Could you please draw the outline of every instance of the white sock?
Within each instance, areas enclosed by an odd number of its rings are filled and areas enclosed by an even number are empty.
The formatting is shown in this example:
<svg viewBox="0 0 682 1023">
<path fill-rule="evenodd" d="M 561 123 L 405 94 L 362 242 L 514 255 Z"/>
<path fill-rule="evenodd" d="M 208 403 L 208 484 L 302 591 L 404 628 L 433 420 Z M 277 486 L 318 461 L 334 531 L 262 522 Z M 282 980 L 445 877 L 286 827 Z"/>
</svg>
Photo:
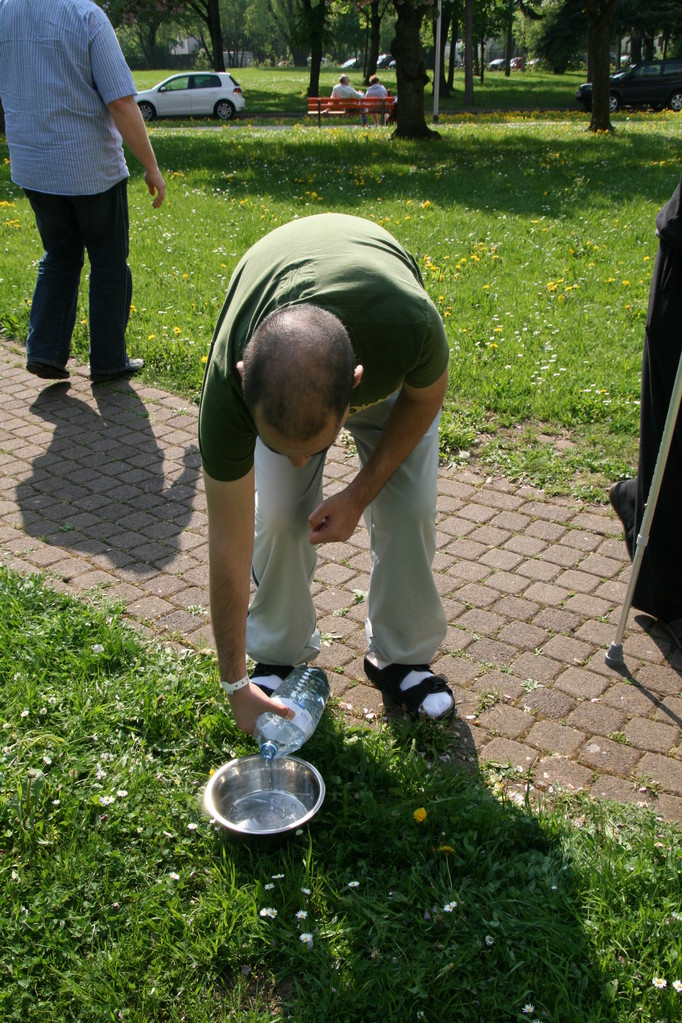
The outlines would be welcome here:
<svg viewBox="0 0 682 1023">
<path fill-rule="evenodd" d="M 425 697 L 420 706 L 425 715 L 431 717 L 438 717 L 448 711 L 452 705 L 452 696 L 448 693 L 431 693 Z M 431 671 L 417 670 L 411 670 L 400 683 L 400 690 L 405 691 L 416 685 L 433 674 Z M 373 655 L 369 653 L 368 658 L 380 671 L 387 667 L 389 663 L 380 661 Z"/>
<path fill-rule="evenodd" d="M 271 674 L 269 675 L 261 675 L 252 680 L 254 683 L 264 687 L 270 692 L 275 692 L 283 680 L 277 674 Z"/>
</svg>

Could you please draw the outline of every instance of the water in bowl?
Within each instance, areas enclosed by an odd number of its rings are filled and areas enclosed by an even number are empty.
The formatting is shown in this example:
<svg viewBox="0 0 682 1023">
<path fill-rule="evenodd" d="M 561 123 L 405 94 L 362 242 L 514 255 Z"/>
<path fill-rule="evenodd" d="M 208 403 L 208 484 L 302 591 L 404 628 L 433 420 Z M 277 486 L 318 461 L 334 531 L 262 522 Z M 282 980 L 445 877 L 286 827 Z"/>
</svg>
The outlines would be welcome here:
<svg viewBox="0 0 682 1023">
<path fill-rule="evenodd" d="M 284 829 L 302 819 L 308 812 L 304 803 L 293 794 L 282 791 L 271 790 L 250 793 L 237 800 L 230 810 L 230 820 L 233 825 L 246 832 L 258 832 Z"/>
</svg>

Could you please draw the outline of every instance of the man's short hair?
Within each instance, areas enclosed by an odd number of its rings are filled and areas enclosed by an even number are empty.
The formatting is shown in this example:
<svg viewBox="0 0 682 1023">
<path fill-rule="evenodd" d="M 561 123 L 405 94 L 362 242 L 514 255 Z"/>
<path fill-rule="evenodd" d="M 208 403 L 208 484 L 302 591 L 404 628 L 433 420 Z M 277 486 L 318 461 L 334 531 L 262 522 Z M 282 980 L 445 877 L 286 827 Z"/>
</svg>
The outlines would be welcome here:
<svg viewBox="0 0 682 1023">
<path fill-rule="evenodd" d="M 320 433 L 332 418 L 340 422 L 349 404 L 354 382 L 355 359 L 349 336 L 342 322 L 333 314 L 315 305 L 307 303 L 283 308 L 267 316 L 255 330 L 243 353 L 242 387 L 245 400 L 252 415 L 256 412 L 273 431 L 287 439 L 305 442 Z"/>
</svg>

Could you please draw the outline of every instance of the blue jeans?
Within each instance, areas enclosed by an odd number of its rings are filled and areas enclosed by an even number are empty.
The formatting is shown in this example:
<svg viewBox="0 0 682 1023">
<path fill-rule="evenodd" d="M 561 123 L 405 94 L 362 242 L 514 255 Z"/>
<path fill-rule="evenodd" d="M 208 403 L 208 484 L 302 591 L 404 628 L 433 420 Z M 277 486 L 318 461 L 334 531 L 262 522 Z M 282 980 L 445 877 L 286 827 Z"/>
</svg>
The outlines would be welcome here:
<svg viewBox="0 0 682 1023">
<path fill-rule="evenodd" d="M 42 363 L 61 369 L 66 368 L 77 311 L 78 288 L 86 249 L 90 263 L 89 306 L 91 373 L 99 375 L 115 374 L 125 369 L 127 360 L 125 337 L 132 295 L 132 277 L 127 262 L 129 247 L 129 227 L 126 178 L 107 191 L 95 195 L 77 196 L 52 195 L 25 189 L 32 207 L 45 252 L 40 261 L 30 313 L 27 340 L 27 363 Z"/>
</svg>

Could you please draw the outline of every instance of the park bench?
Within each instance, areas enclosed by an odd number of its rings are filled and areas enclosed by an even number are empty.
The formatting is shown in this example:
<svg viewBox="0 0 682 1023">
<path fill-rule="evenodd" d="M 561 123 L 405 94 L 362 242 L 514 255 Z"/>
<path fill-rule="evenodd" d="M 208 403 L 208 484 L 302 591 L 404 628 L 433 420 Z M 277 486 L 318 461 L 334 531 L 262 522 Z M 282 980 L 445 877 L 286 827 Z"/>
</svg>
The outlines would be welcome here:
<svg viewBox="0 0 682 1023">
<path fill-rule="evenodd" d="M 337 116 L 378 114 L 383 124 L 384 115 L 392 113 L 395 106 L 396 98 L 390 95 L 385 97 L 346 98 L 324 97 L 308 97 L 308 116 L 317 115 L 319 127 L 321 127 L 323 115 Z"/>
</svg>

